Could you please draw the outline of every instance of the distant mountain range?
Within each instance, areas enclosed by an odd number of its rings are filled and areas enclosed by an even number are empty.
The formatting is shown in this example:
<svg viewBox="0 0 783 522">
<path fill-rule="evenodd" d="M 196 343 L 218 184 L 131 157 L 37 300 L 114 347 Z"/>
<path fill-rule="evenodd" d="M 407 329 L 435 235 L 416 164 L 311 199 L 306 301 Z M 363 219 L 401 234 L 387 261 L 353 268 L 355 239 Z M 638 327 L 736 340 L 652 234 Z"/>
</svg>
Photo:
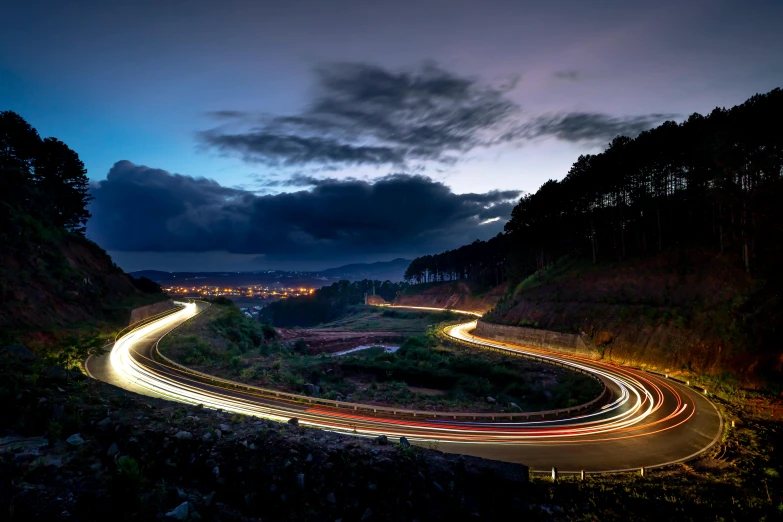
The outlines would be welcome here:
<svg viewBox="0 0 783 522">
<path fill-rule="evenodd" d="M 271 287 L 299 287 L 318 288 L 340 280 L 354 281 L 368 279 L 397 282 L 402 280 L 404 273 L 411 261 L 406 259 L 399 258 L 386 262 L 364 263 L 351 264 L 319 271 L 293 271 L 273 270 L 246 272 L 169 272 L 153 270 L 144 270 L 129 273 L 135 277 L 146 277 L 164 286 L 179 285 L 185 286 L 218 285 L 246 286 L 260 284 Z"/>
</svg>

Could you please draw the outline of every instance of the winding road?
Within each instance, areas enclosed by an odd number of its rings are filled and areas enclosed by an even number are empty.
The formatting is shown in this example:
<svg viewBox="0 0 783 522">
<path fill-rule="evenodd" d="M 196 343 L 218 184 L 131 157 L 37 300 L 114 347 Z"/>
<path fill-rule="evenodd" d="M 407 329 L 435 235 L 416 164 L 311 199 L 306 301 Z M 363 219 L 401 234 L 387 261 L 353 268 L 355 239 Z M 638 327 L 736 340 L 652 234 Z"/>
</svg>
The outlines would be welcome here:
<svg viewBox="0 0 783 522">
<path fill-rule="evenodd" d="M 706 451 L 719 440 L 723 429 L 722 417 L 705 393 L 664 376 L 596 360 L 535 349 L 473 336 L 474 320 L 446 328 L 444 334 L 476 348 L 503 350 L 548 361 L 593 375 L 605 384 L 606 391 L 601 402 L 589 409 L 566 416 L 549 417 L 516 415 L 514 420 L 474 421 L 466 417 L 452 419 L 442 415 L 438 417 L 375 413 L 308 403 L 253 391 L 252 386 L 233 389 L 177 368 L 155 356 L 157 342 L 170 331 L 199 313 L 205 305 L 192 301 L 180 309 L 130 331 L 116 341 L 110 353 L 99 358 L 89 358 L 85 365 L 90 376 L 137 393 L 282 421 L 295 417 L 304 425 L 363 436 L 407 437 L 412 443 L 445 451 L 525 464 L 537 472 L 557 467 L 561 473 L 626 471 L 658 467 L 688 460 Z"/>
</svg>

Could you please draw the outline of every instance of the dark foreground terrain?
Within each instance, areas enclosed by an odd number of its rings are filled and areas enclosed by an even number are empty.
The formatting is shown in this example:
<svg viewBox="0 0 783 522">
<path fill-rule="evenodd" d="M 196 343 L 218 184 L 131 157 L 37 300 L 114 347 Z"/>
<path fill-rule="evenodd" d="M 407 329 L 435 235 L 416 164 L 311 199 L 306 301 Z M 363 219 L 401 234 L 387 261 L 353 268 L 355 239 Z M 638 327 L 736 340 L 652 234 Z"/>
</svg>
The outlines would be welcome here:
<svg viewBox="0 0 783 522">
<path fill-rule="evenodd" d="M 38 372 L 35 360 L 22 361 L 5 351 L 1 398 L 6 410 L 0 422 L 0 511 L 4 520 L 365 520 L 777 520 L 783 511 L 780 455 L 771 446 L 781 432 L 780 410 L 773 403 L 743 398 L 720 404 L 729 418 L 743 418 L 735 429 L 730 429 L 713 455 L 688 464 L 638 475 L 589 476 L 585 482 L 567 476 L 554 484 L 549 477 L 533 476 L 529 482 L 524 466 L 440 453 L 435 445 L 428 449 L 325 432 L 296 425 L 234 415 L 137 396 L 91 380 L 65 382 L 59 375 Z"/>
</svg>

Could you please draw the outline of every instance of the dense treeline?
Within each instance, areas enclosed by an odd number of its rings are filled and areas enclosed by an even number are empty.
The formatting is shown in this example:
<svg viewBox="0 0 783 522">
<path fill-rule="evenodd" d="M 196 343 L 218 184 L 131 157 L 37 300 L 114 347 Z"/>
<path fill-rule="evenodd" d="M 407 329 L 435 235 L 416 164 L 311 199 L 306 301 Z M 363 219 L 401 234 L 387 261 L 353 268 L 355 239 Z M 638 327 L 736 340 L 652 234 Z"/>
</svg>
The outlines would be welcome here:
<svg viewBox="0 0 783 522">
<path fill-rule="evenodd" d="M 420 257 L 413 260 L 404 274 L 404 279 L 409 282 L 423 283 L 445 281 L 470 280 L 489 285 L 498 285 L 508 277 L 508 265 L 507 261 L 509 248 L 508 236 L 499 234 L 488 241 L 477 240 L 470 244 L 438 254 Z"/>
<path fill-rule="evenodd" d="M 36 130 L 17 114 L 10 111 L 1 111 L 0 116 L 0 233 L 8 241 L 25 234 L 32 224 L 38 223 L 45 227 L 62 228 L 82 234 L 90 216 L 87 205 L 91 198 L 88 192 L 88 181 L 85 168 L 78 155 L 65 144 L 54 137 L 42 139 Z"/>
<path fill-rule="evenodd" d="M 633 254 L 644 254 L 684 245 L 702 245 L 722 252 L 735 253 L 745 269 L 768 274 L 780 258 L 783 184 L 783 91 L 776 89 L 728 110 L 717 108 L 706 117 L 695 113 L 682 123 L 667 122 L 634 138 L 616 137 L 603 153 L 580 156 L 562 181 L 549 180 L 534 194 L 525 195 L 514 209 L 503 236 L 444 253 L 415 259 L 406 273 L 406 280 L 418 282 L 478 277 L 490 274 L 525 276 L 566 254 L 581 254 L 595 261 L 606 259 L 621 260 Z"/>
<path fill-rule="evenodd" d="M 372 295 L 374 288 L 375 294 L 390 302 L 394 299 L 398 292 L 407 287 L 407 283 L 397 283 L 366 280 L 351 282 L 343 280 L 317 290 L 312 295 L 285 299 L 275 302 L 263 308 L 260 314 L 260 319 L 268 321 L 277 327 L 310 326 L 331 321 L 340 317 L 350 306 L 363 303 L 365 294 Z"/>
</svg>

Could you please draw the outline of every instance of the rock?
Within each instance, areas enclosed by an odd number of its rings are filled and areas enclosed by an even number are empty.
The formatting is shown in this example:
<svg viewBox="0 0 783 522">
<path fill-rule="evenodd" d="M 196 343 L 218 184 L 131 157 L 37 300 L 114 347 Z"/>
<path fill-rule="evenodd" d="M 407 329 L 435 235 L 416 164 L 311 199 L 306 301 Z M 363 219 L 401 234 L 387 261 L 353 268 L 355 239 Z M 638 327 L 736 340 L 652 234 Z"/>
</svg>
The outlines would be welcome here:
<svg viewBox="0 0 783 522">
<path fill-rule="evenodd" d="M 188 517 L 189 511 L 189 502 L 185 501 L 175 508 L 165 514 L 166 518 L 167 517 L 173 518 L 177 520 L 184 520 Z"/>
<path fill-rule="evenodd" d="M 208 507 L 212 502 L 214 498 L 215 494 L 215 491 L 213 491 L 204 497 L 204 505 Z"/>
<path fill-rule="evenodd" d="M 90 467 L 91 470 L 96 471 L 97 471 L 101 470 L 103 466 L 102 465 L 100 462 L 99 462 L 92 464 Z"/>
<path fill-rule="evenodd" d="M 553 395 L 549 390 L 545 390 L 543 393 L 543 395 L 548 399 L 546 400 L 551 400 L 553 399 Z"/>
<path fill-rule="evenodd" d="M 433 487 L 439 491 L 442 492 L 444 491 L 443 487 L 437 482 L 433 481 Z"/>
<path fill-rule="evenodd" d="M 66 439 L 67 443 L 73 446 L 79 446 L 83 444 L 85 442 L 80 435 L 80 434 L 77 433 L 72 435 Z"/>
<path fill-rule="evenodd" d="M 112 457 L 116 455 L 119 451 L 118 447 L 116 443 L 112 443 L 108 449 L 107 452 L 107 456 Z"/>
<path fill-rule="evenodd" d="M 510 401 L 509 406 L 519 411 L 522 411 L 522 409 L 520 406 L 513 402 L 511 402 Z"/>
<path fill-rule="evenodd" d="M 373 515 L 373 511 L 368 507 L 364 512 L 360 520 L 363 521 L 369 520 Z"/>
<path fill-rule="evenodd" d="M 179 439 L 191 440 L 193 437 L 191 433 L 186 431 L 180 431 L 174 436 Z"/>
<path fill-rule="evenodd" d="M 315 385 L 314 389 L 315 393 L 320 393 L 321 391 L 321 387 L 319 385 Z"/>
<path fill-rule="evenodd" d="M 26 347 L 22 345 L 10 345 L 6 346 L 0 347 L 0 357 L 4 359 L 9 358 L 20 360 L 33 360 L 36 358 L 35 354 Z"/>
<path fill-rule="evenodd" d="M 388 439 L 386 435 L 378 435 L 380 436 L 376 437 L 375 442 L 379 445 L 387 445 L 388 443 Z"/>
<path fill-rule="evenodd" d="M 409 447 L 411 446 L 409 441 L 408 441 L 406 437 L 402 436 L 401 438 L 400 436 L 399 442 L 400 446 L 405 447 Z"/>
<path fill-rule="evenodd" d="M 299 425 L 299 421 L 298 418 L 294 418 L 296 417 L 289 419 L 288 424 L 293 426 L 297 426 Z"/>
<path fill-rule="evenodd" d="M 220 429 L 216 429 L 215 432 L 215 436 L 217 440 L 220 440 L 222 437 L 222 432 Z"/>
<path fill-rule="evenodd" d="M 377 490 L 377 486 L 375 484 L 371 483 L 369 484 L 368 485 L 368 489 L 371 491 L 375 491 Z"/>
<path fill-rule="evenodd" d="M 492 397 L 488 396 L 487 398 L 486 396 L 486 402 L 492 404 L 496 403 L 496 399 Z"/>
<path fill-rule="evenodd" d="M 326 495 L 326 499 L 328 503 L 334 504 L 336 503 L 336 499 L 334 493 L 330 492 Z"/>
<path fill-rule="evenodd" d="M 177 491 L 178 498 L 182 500 L 186 500 L 188 497 L 188 496 L 183 490 L 178 488 Z"/>
<path fill-rule="evenodd" d="M 304 473 L 298 473 L 296 477 L 298 487 L 303 490 L 304 490 L 305 486 L 305 477 Z"/>
<path fill-rule="evenodd" d="M 202 436 L 202 440 L 205 442 L 211 442 L 213 437 L 211 433 L 207 432 Z"/>
<path fill-rule="evenodd" d="M 310 383 L 307 383 L 303 385 L 303 386 L 305 393 L 309 394 L 313 394 L 315 391 L 316 386 Z"/>
<path fill-rule="evenodd" d="M 216 479 L 219 478 L 220 474 L 219 467 L 217 466 L 215 466 L 212 471 L 212 473 L 215 477 Z"/>
<path fill-rule="evenodd" d="M 309 453 L 308 454 L 306 457 L 305 462 L 309 463 L 313 461 L 313 455 Z"/>
<path fill-rule="evenodd" d="M 97 427 L 102 428 L 109 426 L 111 422 L 110 418 L 107 417 L 96 424 Z"/>
<path fill-rule="evenodd" d="M 227 434 L 232 432 L 231 427 L 225 424 L 221 424 L 220 423 L 219 428 L 221 431 L 222 432 Z"/>
</svg>

